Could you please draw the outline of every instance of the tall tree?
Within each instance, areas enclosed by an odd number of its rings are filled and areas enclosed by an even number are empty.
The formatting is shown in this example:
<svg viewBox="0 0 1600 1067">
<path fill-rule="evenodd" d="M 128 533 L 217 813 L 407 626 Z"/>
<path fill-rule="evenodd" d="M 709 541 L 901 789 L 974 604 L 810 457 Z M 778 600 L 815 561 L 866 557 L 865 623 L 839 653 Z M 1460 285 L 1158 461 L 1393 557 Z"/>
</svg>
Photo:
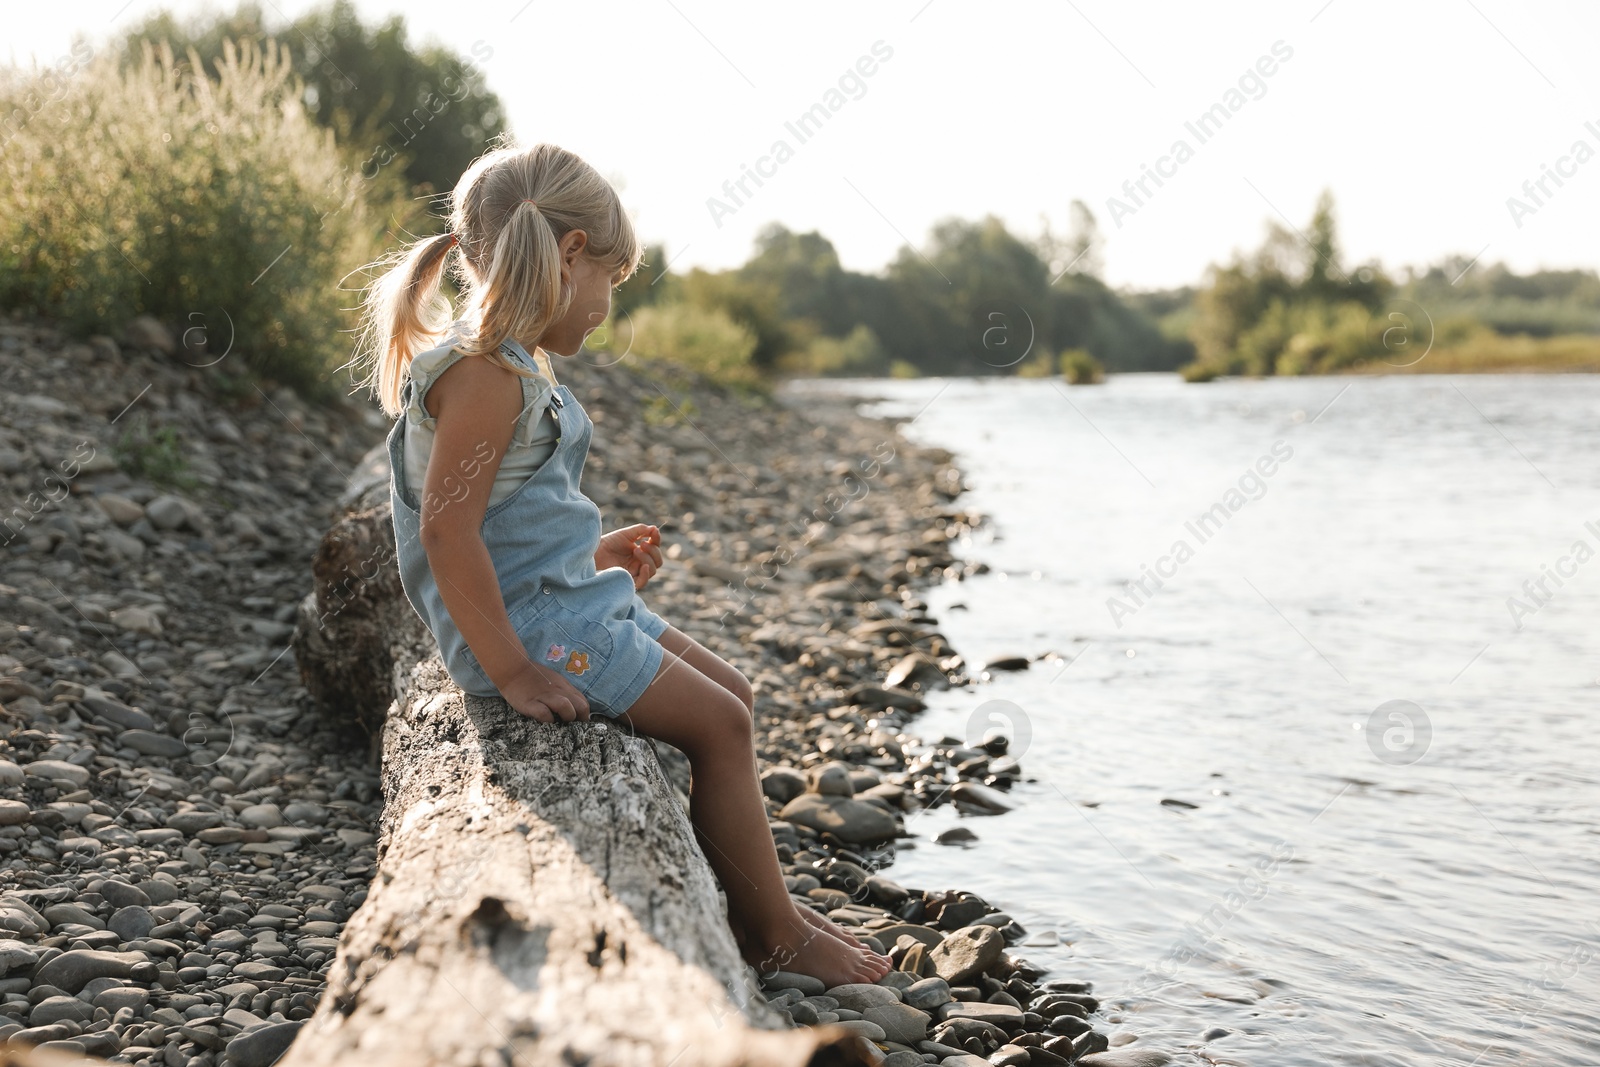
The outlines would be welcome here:
<svg viewBox="0 0 1600 1067">
<path fill-rule="evenodd" d="M 364 26 L 350 0 L 337 0 L 285 24 L 269 25 L 259 4 L 249 0 L 229 14 L 206 13 L 184 22 L 168 10 L 155 13 L 129 31 L 120 44 L 124 63 L 138 62 L 140 40 L 167 41 L 179 59 L 192 47 L 214 78 L 224 39 L 274 39 L 292 55 L 294 72 L 305 84 L 304 104 L 316 121 L 334 131 L 339 142 L 353 150 L 367 178 L 392 165 L 402 167 L 408 184 L 419 193 L 442 193 L 451 189 L 468 164 L 507 128 L 506 116 L 498 96 L 486 87 L 481 65 L 494 55 L 491 45 L 477 41 L 466 58 L 438 45 L 411 46 L 403 17 L 395 14 L 379 26 Z"/>
</svg>

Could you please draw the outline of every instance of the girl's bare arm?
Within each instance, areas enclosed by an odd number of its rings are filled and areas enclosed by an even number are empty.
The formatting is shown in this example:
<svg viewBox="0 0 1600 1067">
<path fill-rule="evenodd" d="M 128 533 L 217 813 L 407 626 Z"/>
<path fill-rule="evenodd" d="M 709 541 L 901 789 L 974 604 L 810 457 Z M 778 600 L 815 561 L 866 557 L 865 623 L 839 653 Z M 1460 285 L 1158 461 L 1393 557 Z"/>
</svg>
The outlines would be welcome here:
<svg viewBox="0 0 1600 1067">
<path fill-rule="evenodd" d="M 509 620 L 492 561 L 482 539 L 481 528 L 496 475 L 521 409 L 521 389 L 515 373 L 469 356 L 444 371 L 425 397 L 425 405 L 436 420 L 434 445 L 425 476 L 422 498 L 421 540 L 446 609 L 492 683 L 519 712 L 541 721 L 589 719 L 587 701 L 568 680 L 531 660 Z"/>
</svg>

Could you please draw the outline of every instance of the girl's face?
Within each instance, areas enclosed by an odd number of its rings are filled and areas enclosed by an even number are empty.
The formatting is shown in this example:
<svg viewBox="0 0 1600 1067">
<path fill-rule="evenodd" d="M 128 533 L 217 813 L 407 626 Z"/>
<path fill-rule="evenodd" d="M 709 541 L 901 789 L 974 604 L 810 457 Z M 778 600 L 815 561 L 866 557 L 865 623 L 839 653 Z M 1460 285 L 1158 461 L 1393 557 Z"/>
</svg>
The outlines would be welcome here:
<svg viewBox="0 0 1600 1067">
<path fill-rule="evenodd" d="M 575 230 L 562 237 L 560 243 L 567 275 L 566 284 L 573 288 L 572 298 L 564 315 L 550 326 L 537 343 L 546 351 L 565 356 L 577 355 L 587 334 L 601 326 L 609 315 L 614 276 L 603 264 L 581 253 L 587 235 Z"/>
</svg>

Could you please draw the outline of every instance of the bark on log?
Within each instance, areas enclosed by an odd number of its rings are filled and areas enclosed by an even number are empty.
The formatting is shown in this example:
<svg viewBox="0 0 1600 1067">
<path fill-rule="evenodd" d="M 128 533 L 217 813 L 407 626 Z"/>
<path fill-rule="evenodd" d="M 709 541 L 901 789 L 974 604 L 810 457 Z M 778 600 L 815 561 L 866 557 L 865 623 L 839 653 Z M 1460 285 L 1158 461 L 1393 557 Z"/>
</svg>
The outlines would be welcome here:
<svg viewBox="0 0 1600 1067">
<path fill-rule="evenodd" d="M 368 898 L 347 923 L 323 1000 L 280 1063 L 284 1067 L 417 1064 L 708 1065 L 865 1064 L 882 1059 L 876 1048 L 841 1026 L 786 1030 L 753 982 L 730 933 L 714 876 L 694 837 L 683 803 L 663 772 L 652 742 L 605 723 L 541 724 L 520 716 L 501 700 L 465 697 L 449 680 L 428 640 L 426 657 L 417 652 L 419 622 L 387 573 L 341 591 L 348 562 L 393 556 L 388 504 L 359 509 L 336 524 L 318 554 L 317 588 L 301 611 L 321 621 L 297 637 L 296 651 L 307 686 L 337 714 L 368 715 L 383 701 L 381 740 L 384 807 L 375 877 Z"/>
<path fill-rule="evenodd" d="M 320 710 L 346 724 L 355 723 L 376 741 L 391 703 L 405 690 L 409 670 L 435 650 L 431 635 L 405 598 L 397 568 L 392 520 L 388 500 L 388 463 L 381 445 L 367 454 L 341 500 L 345 513 L 324 536 L 313 559 L 313 590 L 301 604 L 294 645 L 302 682 Z"/>
</svg>

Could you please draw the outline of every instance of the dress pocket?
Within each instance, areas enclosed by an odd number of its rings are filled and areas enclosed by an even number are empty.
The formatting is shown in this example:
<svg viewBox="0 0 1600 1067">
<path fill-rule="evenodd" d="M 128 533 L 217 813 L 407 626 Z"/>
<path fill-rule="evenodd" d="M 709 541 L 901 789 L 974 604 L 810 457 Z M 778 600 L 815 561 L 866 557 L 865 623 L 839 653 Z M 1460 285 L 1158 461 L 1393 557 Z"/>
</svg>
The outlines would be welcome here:
<svg viewBox="0 0 1600 1067">
<path fill-rule="evenodd" d="M 532 644 L 528 636 L 538 624 L 539 618 L 553 607 L 554 595 L 545 595 L 542 590 L 508 608 L 507 615 L 513 631 L 521 637 L 526 651 L 532 656 Z M 487 678 L 480 661 L 469 644 L 463 641 L 461 657 L 474 671 Z"/>
<path fill-rule="evenodd" d="M 532 660 L 548 668 L 580 676 L 599 668 L 610 659 L 614 648 L 614 638 L 603 622 L 591 619 L 565 602 L 577 593 L 551 586 L 530 597 L 511 615 L 511 621 Z"/>
</svg>

